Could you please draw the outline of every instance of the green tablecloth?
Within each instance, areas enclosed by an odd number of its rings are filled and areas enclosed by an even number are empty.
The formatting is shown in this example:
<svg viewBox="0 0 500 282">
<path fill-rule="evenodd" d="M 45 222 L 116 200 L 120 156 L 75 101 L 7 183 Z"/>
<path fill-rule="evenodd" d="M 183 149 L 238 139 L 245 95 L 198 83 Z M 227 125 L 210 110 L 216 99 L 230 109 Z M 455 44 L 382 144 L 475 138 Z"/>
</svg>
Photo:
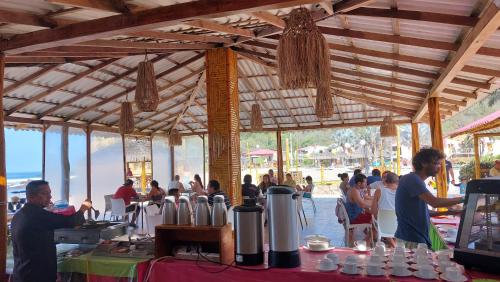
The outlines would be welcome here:
<svg viewBox="0 0 500 282">
<path fill-rule="evenodd" d="M 99 256 L 95 256 L 90 253 L 84 254 L 78 257 L 66 258 L 58 262 L 58 272 L 71 272 L 96 275 L 102 276 L 123 277 L 135 278 L 137 274 L 136 265 L 139 263 L 147 261 L 149 259 L 129 258 L 123 258 Z"/>
<path fill-rule="evenodd" d="M 429 231 L 429 235 L 431 242 L 433 251 L 436 251 L 444 249 L 448 249 L 448 245 L 444 240 L 440 234 L 436 226 L 435 225 L 431 223 L 430 226 Z"/>
</svg>

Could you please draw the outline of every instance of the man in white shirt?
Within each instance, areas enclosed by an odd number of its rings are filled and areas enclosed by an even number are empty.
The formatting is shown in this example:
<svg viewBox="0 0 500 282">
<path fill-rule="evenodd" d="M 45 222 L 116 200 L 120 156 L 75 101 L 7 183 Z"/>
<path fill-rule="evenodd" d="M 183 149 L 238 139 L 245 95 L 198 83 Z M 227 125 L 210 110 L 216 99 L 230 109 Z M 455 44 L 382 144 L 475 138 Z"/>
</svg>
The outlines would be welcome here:
<svg viewBox="0 0 500 282">
<path fill-rule="evenodd" d="M 179 175 L 175 175 L 174 178 L 174 180 L 170 182 L 168 186 L 168 190 L 174 189 L 178 189 L 179 193 L 184 193 L 185 191 L 185 189 L 183 185 L 180 181 L 180 177 Z"/>
</svg>

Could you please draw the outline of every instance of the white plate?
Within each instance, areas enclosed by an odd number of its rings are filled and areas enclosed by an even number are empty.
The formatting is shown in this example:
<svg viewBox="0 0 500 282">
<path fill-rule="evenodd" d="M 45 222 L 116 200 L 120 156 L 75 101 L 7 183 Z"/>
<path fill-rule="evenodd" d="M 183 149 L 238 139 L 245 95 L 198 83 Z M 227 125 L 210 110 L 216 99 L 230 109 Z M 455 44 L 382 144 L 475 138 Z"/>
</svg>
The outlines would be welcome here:
<svg viewBox="0 0 500 282">
<path fill-rule="evenodd" d="M 371 251 L 371 250 L 372 249 L 368 248 L 365 250 L 360 250 L 356 247 L 354 247 L 351 249 L 355 252 L 360 253 L 367 253 Z"/>
<path fill-rule="evenodd" d="M 340 272 L 344 274 L 351 275 L 356 275 L 360 274 L 360 272 L 359 268 L 356 268 L 356 272 L 354 273 L 345 272 L 343 267 L 342 270 Z"/>
<path fill-rule="evenodd" d="M 438 274 L 435 272 L 433 272 L 431 276 L 422 276 L 418 271 L 413 273 L 415 277 L 427 280 L 431 280 L 438 279 Z"/>
<path fill-rule="evenodd" d="M 336 271 L 338 269 L 338 265 L 336 265 L 331 269 L 323 269 L 319 267 L 319 265 L 315 268 L 320 272 L 329 272 Z"/>
<path fill-rule="evenodd" d="M 466 276 L 462 275 L 460 275 L 459 279 L 453 280 L 448 279 L 445 274 L 441 274 L 439 277 L 443 280 L 451 282 L 463 282 L 468 281 L 468 278 Z"/>
<path fill-rule="evenodd" d="M 402 273 L 399 275 L 394 274 L 391 270 L 391 275 L 401 277 L 407 277 L 413 275 L 413 272 L 407 269 L 406 272 Z"/>
<path fill-rule="evenodd" d="M 328 247 L 330 248 L 319 250 L 315 250 L 311 249 L 306 246 L 303 246 L 304 249 L 312 252 L 323 252 L 332 250 L 336 247 L 333 246 Z"/>
</svg>

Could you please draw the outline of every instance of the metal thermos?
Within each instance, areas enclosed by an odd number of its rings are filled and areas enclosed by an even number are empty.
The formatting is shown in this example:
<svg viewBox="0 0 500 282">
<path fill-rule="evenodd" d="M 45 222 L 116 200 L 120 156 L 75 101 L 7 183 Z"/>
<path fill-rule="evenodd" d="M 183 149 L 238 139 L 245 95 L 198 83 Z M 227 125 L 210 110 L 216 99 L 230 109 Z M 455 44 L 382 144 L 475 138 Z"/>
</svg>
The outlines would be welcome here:
<svg viewBox="0 0 500 282">
<path fill-rule="evenodd" d="M 177 224 L 180 225 L 191 225 L 192 221 L 191 214 L 191 206 L 189 198 L 185 196 L 181 196 L 179 199 L 179 204 L 177 212 Z"/>
<path fill-rule="evenodd" d="M 300 196 L 290 188 L 285 186 L 273 186 L 267 190 L 267 206 L 268 218 L 269 240 L 270 249 L 268 255 L 268 262 L 271 267 L 293 268 L 300 265 L 299 242 L 299 234 L 297 214 L 297 197 Z"/>
<path fill-rule="evenodd" d="M 234 207 L 233 211 L 234 213 L 235 241 L 235 261 L 237 265 L 258 265 L 264 263 L 263 232 L 264 229 L 263 224 L 263 207 L 257 206 L 254 199 L 245 199 L 243 205 Z"/>
<path fill-rule="evenodd" d="M 224 226 L 227 222 L 227 207 L 226 207 L 224 195 L 217 195 L 214 197 L 214 201 L 211 212 L 211 225 L 214 226 Z"/>
<path fill-rule="evenodd" d="M 175 201 L 175 197 L 171 196 L 167 196 L 165 200 L 162 211 L 162 223 L 171 225 L 177 223 L 177 210 Z"/>
<path fill-rule="evenodd" d="M 195 208 L 194 214 L 195 218 L 194 222 L 195 226 L 205 226 L 210 225 L 210 210 L 207 196 L 198 196 L 197 201 Z"/>
</svg>

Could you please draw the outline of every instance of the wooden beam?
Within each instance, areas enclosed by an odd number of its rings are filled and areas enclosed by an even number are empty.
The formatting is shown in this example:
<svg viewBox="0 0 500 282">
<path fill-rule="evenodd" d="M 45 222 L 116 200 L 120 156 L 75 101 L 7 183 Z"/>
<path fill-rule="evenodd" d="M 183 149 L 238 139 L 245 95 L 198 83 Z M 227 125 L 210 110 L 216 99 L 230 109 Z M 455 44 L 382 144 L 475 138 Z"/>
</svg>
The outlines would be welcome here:
<svg viewBox="0 0 500 282">
<path fill-rule="evenodd" d="M 211 1 L 195 1 L 184 3 L 159 7 L 142 11 L 123 14 L 57 27 L 51 30 L 44 30 L 18 35 L 1 45 L 0 50 L 12 54 L 33 51 L 98 39 L 143 30 L 153 29 L 177 24 L 187 20 L 222 17 L 235 14 L 288 7 L 305 4 L 312 4 L 318 0 L 256 0 L 248 1 L 218 0 L 216 5 Z"/>
<path fill-rule="evenodd" d="M 365 82 L 364 81 L 347 79 L 337 76 L 333 75 L 331 80 L 335 81 L 352 84 L 355 85 L 367 87 L 375 89 L 387 91 L 391 92 L 395 92 L 406 95 L 414 97 L 417 97 L 419 101 L 424 99 L 426 94 L 421 92 L 414 91 L 398 88 L 396 87 L 392 87 L 381 85 L 375 83 Z"/>
<path fill-rule="evenodd" d="M 33 14 L 25 12 L 16 11 L 8 10 L 0 10 L 0 22 L 5 23 L 26 25 L 49 28 L 53 28 L 57 26 L 57 23 L 49 18 L 42 15 Z"/>
<path fill-rule="evenodd" d="M 50 72 L 58 68 L 60 66 L 56 65 L 55 66 L 51 66 L 44 68 L 43 68 L 24 78 L 12 84 L 4 89 L 4 95 L 12 92 L 28 83 L 29 83 Z"/>
<path fill-rule="evenodd" d="M 360 93 L 364 95 L 374 95 L 367 98 L 379 99 L 382 98 L 388 99 L 391 101 L 395 101 L 399 103 L 399 105 L 408 107 L 410 109 L 415 110 L 421 104 L 423 100 L 422 101 L 394 95 L 382 93 L 381 92 L 373 91 L 363 88 L 354 87 L 335 83 L 331 87 L 341 90 L 352 91 Z"/>
<path fill-rule="evenodd" d="M 48 2 L 53 4 L 57 4 L 74 7 L 104 11 L 116 13 L 126 13 L 130 12 L 129 7 L 125 4 L 123 0 L 45 0 Z"/>
<path fill-rule="evenodd" d="M 213 44 L 200 43 L 192 44 L 168 43 L 144 42 L 125 41 L 113 40 L 106 40 L 98 39 L 95 40 L 77 43 L 74 45 L 79 46 L 95 46 L 108 47 L 131 48 L 138 48 L 151 50 L 155 49 L 170 50 L 190 50 L 209 49 L 217 47 Z"/>
<path fill-rule="evenodd" d="M 326 0 L 318 3 L 319 6 L 329 15 L 333 15 L 334 13 L 334 9 L 331 0 Z"/>
<path fill-rule="evenodd" d="M 442 93 L 468 98 L 472 98 L 475 99 L 477 98 L 477 94 L 476 93 L 472 93 L 458 90 L 447 88 L 446 88 L 442 90 Z"/>
<path fill-rule="evenodd" d="M 430 12 L 416 11 L 393 9 L 367 8 L 360 8 L 344 13 L 351 16 L 357 16 L 376 17 L 397 19 L 432 22 L 437 23 L 456 25 L 467 26 L 473 27 L 477 23 L 478 19 L 477 17 L 457 15 L 437 13 Z"/>
<path fill-rule="evenodd" d="M 480 67 L 472 66 L 464 66 L 462 69 L 462 71 L 476 74 L 480 74 L 486 76 L 496 77 L 500 77 L 500 71 L 492 69 Z"/>
<path fill-rule="evenodd" d="M 225 25 L 220 24 L 213 21 L 207 20 L 195 20 L 197 21 L 192 21 L 185 23 L 185 24 L 206 30 L 211 30 L 211 31 L 223 33 L 236 35 L 244 37 L 252 38 L 256 36 L 255 35 L 254 32 L 250 29 L 235 28 L 229 24 Z"/>
<path fill-rule="evenodd" d="M 284 20 L 280 18 L 280 17 L 265 11 L 260 11 L 258 12 L 254 12 L 250 14 L 252 16 L 264 22 L 268 23 L 281 29 L 284 29 L 286 24 Z"/>
<path fill-rule="evenodd" d="M 196 98 L 196 97 L 199 93 L 203 87 L 203 85 L 205 82 L 205 70 L 201 75 L 198 80 L 197 85 L 193 90 L 189 97 L 189 98 L 185 103 L 182 110 L 173 123 L 169 127 L 170 130 L 175 128 L 184 115 Z"/>
<path fill-rule="evenodd" d="M 355 10 L 361 7 L 366 6 L 375 1 L 373 0 L 343 0 L 333 5 L 333 9 L 335 13 L 345 13 L 350 11 Z"/>
<path fill-rule="evenodd" d="M 191 34 L 187 34 L 175 32 L 149 31 L 141 31 L 133 33 L 129 34 L 130 35 L 138 37 L 142 37 L 159 39 L 166 40 L 190 41 L 195 42 L 220 43 L 230 44 L 234 42 L 232 39 L 218 36 L 204 35 Z"/>
<path fill-rule="evenodd" d="M 7 204 L 8 201 L 7 196 L 7 185 L 6 162 L 6 153 L 4 125 L 4 115 L 3 111 L 0 111 L 0 242 L 0 274 L 5 278 L 7 257 L 7 224 L 8 226 L 7 217 L 7 213 L 8 209 Z M 5 56 L 2 52 L 0 55 L 0 79 L 0 101 L 0 109 L 3 109 L 3 97 L 5 66 Z"/>
<path fill-rule="evenodd" d="M 358 71 L 345 69 L 336 67 L 332 67 L 331 69 L 334 74 L 336 73 L 348 75 L 350 76 L 366 78 L 376 80 L 402 85 L 408 86 L 421 89 L 428 89 L 429 85 L 429 84 L 414 82 L 412 81 L 395 78 L 387 77 L 385 76 L 372 74 Z"/>
<path fill-rule="evenodd" d="M 59 83 L 43 92 L 35 95 L 31 97 L 26 101 L 19 104 L 13 107 L 6 112 L 6 115 L 10 115 L 39 100 L 42 98 L 46 97 L 64 87 L 90 74 L 97 70 L 110 64 L 111 62 L 109 59 L 108 61 L 102 62 L 94 67 L 88 69 L 64 81 Z"/>
<path fill-rule="evenodd" d="M 338 111 L 339 116 L 342 121 L 342 123 L 345 123 L 345 119 L 344 119 L 342 110 L 337 99 L 337 95 L 333 95 L 333 98 Z"/>
<path fill-rule="evenodd" d="M 376 102 L 372 99 L 369 99 L 364 97 L 360 95 L 354 95 L 349 93 L 338 91 L 336 95 L 350 100 L 355 101 L 366 104 L 369 106 L 378 108 L 383 109 L 390 112 L 394 112 L 402 115 L 407 117 L 411 117 L 411 115 L 415 112 L 410 110 L 397 107 L 393 105 L 389 104 Z"/>
</svg>

